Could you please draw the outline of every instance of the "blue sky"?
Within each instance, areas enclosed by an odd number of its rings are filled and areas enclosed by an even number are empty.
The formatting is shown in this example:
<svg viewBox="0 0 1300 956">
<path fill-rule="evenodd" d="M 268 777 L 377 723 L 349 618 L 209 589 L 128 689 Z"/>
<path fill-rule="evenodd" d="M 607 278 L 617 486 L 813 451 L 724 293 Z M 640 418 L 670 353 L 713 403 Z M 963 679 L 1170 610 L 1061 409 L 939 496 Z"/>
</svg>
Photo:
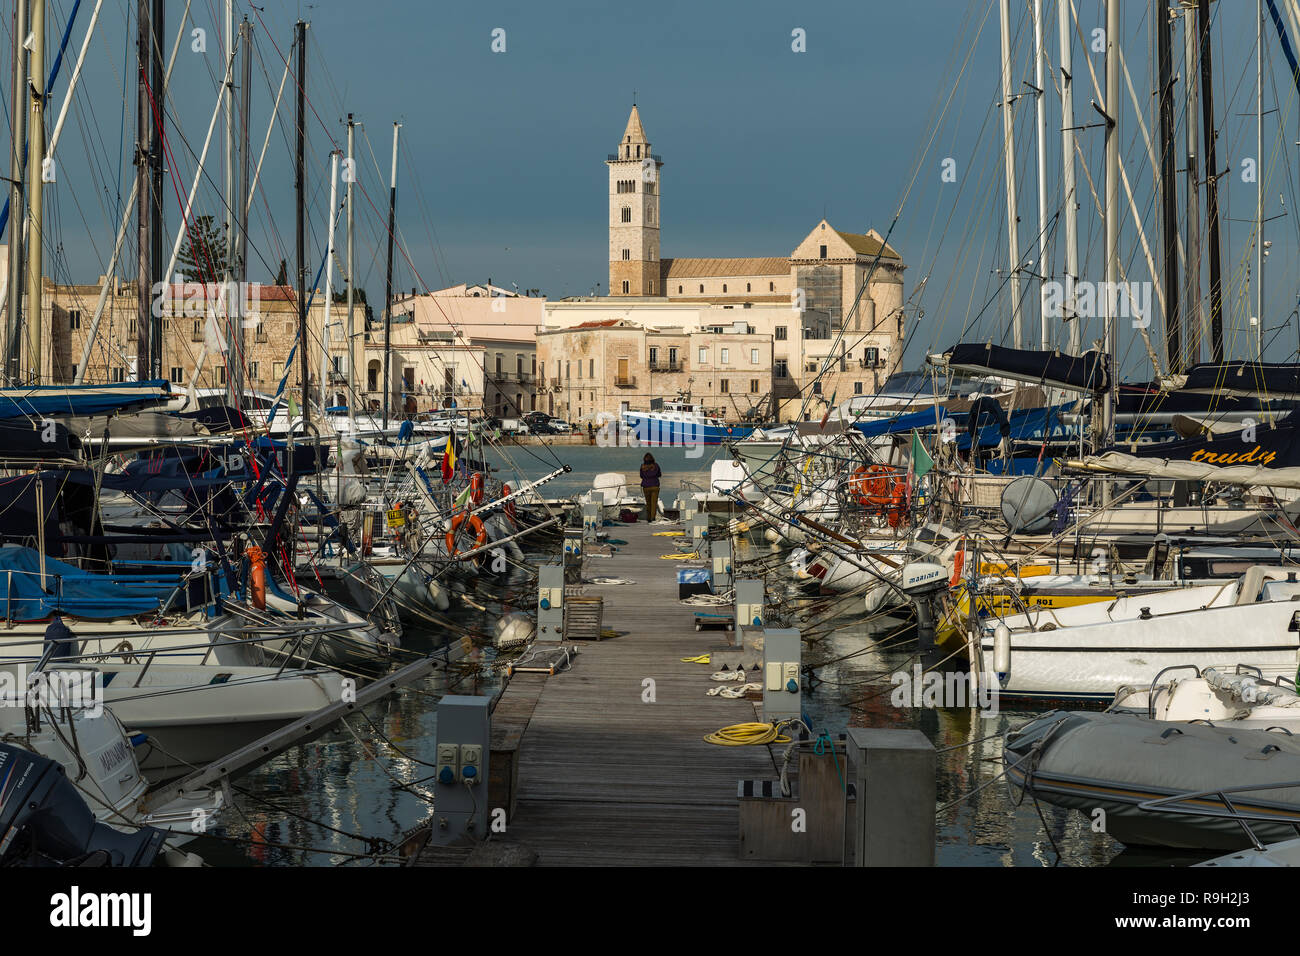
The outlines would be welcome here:
<svg viewBox="0 0 1300 956">
<path fill-rule="evenodd" d="M 402 247 L 394 285 L 403 289 L 491 279 L 560 296 L 585 293 L 606 280 L 607 153 L 616 146 L 635 92 L 649 136 L 663 158 L 663 255 L 786 255 L 823 214 L 844 231 L 888 230 L 901 209 L 891 240 L 909 264 L 907 294 L 928 274 L 908 361 L 964 335 L 1004 341 L 1009 310 L 999 273 L 1006 268 L 997 7 L 992 2 L 744 2 L 625 4 L 585 2 L 512 3 L 322 2 L 312 5 L 268 1 L 263 10 L 236 4 L 254 23 L 259 58 L 252 83 L 254 148 L 259 150 L 296 18 L 311 21 L 308 56 L 310 263 L 319 264 L 324 244 L 331 138 L 341 146 L 346 112 L 359 120 L 358 274 L 373 303 L 383 295 L 384 222 L 392 122 L 402 122 L 398 216 Z M 131 174 L 134 2 L 107 0 L 59 157 L 59 180 L 49 208 L 60 247 L 53 260 L 57 279 L 90 282 L 103 271 Z M 168 186 L 172 230 L 210 118 L 221 61 L 217 0 L 195 0 L 193 21 L 209 32 L 206 54 L 182 45 L 172 89 L 172 147 L 180 174 Z M 1220 0 L 1215 35 L 1221 167 L 1233 169 L 1254 151 L 1254 3 Z M 270 144 L 253 218 L 253 279 L 271 279 L 281 258 L 293 259 L 292 78 Z M 1294 206 L 1296 97 L 1270 30 L 1265 157 L 1266 216 Z M 1229 283 L 1229 353 L 1248 351 L 1247 300 L 1241 295 L 1257 187 L 1225 177 L 1225 277 Z M 1281 325 L 1296 304 L 1297 224 L 1290 212 L 1272 224 L 1266 327 Z M 1124 103 L 1122 150 L 1148 241 L 1159 250 L 1152 178 L 1130 104 Z M 1125 51 L 1135 91 L 1150 125 L 1151 43 L 1148 3 L 1129 3 L 1125 12 Z M 1021 178 L 1021 245 L 1030 251 L 1036 230 L 1032 96 L 1017 102 L 1017 165 Z M 1100 278 L 1101 226 L 1081 171 L 1081 234 L 1086 276 Z M 1104 85 L 1102 57 L 1076 46 L 1076 123 L 1095 123 L 1087 57 Z M 1025 2 L 1012 2 L 1017 89 L 1031 74 L 1032 45 Z M 220 212 L 220 124 L 195 212 Z M 1049 96 L 1049 205 L 1059 206 L 1059 117 L 1054 93 Z M 1137 232 L 1126 222 L 1121 246 L 1130 278 L 1148 279 Z M 1081 148 L 1100 192 L 1102 132 L 1083 130 Z M 1144 346 L 1129 334 L 1121 335 L 1121 364 L 1143 375 Z M 1076 0 L 1083 37 L 1104 20 L 1099 0 Z M 1295 353 L 1295 319 L 1287 329 L 1271 334 L 1270 359 Z M 1049 59 L 1056 61 L 1056 0 L 1045 0 Z M 94 3 L 86 1 L 72 35 L 74 56 Z M 50 0 L 52 23 L 61 28 L 72 0 Z M 955 160 L 957 183 L 940 178 L 944 158 Z M 66 67 L 49 110 L 57 114 L 67 83 Z M 791 50 L 794 29 L 806 31 L 806 53 Z M 493 29 L 505 30 L 505 53 L 492 52 Z M 184 3 L 168 0 L 171 34 Z"/>
</svg>

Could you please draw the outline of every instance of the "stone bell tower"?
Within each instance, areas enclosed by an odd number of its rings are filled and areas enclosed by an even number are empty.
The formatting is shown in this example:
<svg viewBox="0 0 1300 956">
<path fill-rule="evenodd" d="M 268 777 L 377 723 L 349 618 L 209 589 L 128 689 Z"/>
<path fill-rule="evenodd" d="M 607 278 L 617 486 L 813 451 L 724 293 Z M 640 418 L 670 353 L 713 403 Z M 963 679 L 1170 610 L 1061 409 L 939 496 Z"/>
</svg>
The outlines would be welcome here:
<svg viewBox="0 0 1300 956">
<path fill-rule="evenodd" d="M 646 136 L 637 107 L 633 105 L 625 130 L 616 152 L 607 157 L 609 172 L 609 295 L 658 296 L 665 294 L 660 285 L 660 228 L 659 207 L 662 160 L 651 152 L 651 145 Z"/>
</svg>

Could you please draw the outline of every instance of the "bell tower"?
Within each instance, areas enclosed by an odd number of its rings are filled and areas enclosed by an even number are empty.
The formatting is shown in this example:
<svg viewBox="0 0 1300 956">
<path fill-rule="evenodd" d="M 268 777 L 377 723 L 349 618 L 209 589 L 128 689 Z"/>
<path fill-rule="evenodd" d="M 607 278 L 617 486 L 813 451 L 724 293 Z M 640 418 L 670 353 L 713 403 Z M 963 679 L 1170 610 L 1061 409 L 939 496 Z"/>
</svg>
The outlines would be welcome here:
<svg viewBox="0 0 1300 956">
<path fill-rule="evenodd" d="M 653 154 L 635 103 L 616 152 L 607 157 L 609 172 L 609 295 L 660 296 L 665 292 L 660 286 L 660 228 L 659 207 L 662 160 Z"/>
</svg>

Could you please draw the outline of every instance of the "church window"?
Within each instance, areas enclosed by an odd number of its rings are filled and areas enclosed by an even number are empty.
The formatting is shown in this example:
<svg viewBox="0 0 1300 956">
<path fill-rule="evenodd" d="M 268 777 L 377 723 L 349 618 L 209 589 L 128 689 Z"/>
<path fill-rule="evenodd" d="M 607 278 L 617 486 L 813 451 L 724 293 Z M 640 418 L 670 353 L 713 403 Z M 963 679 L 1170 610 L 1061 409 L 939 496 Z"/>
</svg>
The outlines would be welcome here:
<svg viewBox="0 0 1300 956">
<path fill-rule="evenodd" d="M 746 291 L 747 293 L 751 291 L 751 285 L 750 283 L 746 283 Z"/>
<path fill-rule="evenodd" d="M 622 285 L 622 291 L 624 295 L 629 293 L 629 280 L 623 280 Z"/>
<path fill-rule="evenodd" d="M 820 252 L 820 259 L 827 259 L 827 246 L 823 244 L 819 246 Z"/>
<path fill-rule="evenodd" d="M 769 292 L 773 292 L 774 290 L 774 282 L 769 282 Z"/>
<path fill-rule="evenodd" d="M 700 294 L 704 294 L 704 286 L 705 285 L 701 284 L 699 286 L 699 290 Z"/>
<path fill-rule="evenodd" d="M 683 287 L 679 284 L 678 290 L 678 294 L 682 294 L 683 292 Z"/>
<path fill-rule="evenodd" d="M 725 293 L 729 290 L 728 289 L 727 284 L 724 283 L 722 286 L 722 292 Z"/>
<path fill-rule="evenodd" d="M 622 251 L 622 257 L 624 261 L 630 260 L 630 249 L 624 248 Z"/>
<path fill-rule="evenodd" d="M 624 223 L 630 223 L 632 219 L 631 210 L 629 206 L 623 206 L 621 212 L 621 221 Z"/>
</svg>

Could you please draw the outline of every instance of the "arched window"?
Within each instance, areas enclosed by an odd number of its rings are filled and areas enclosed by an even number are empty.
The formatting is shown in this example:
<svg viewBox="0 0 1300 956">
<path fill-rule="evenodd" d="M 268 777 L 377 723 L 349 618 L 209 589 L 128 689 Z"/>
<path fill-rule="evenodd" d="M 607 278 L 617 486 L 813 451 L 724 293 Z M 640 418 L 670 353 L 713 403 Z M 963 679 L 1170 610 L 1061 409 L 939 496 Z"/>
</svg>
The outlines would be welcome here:
<svg viewBox="0 0 1300 956">
<path fill-rule="evenodd" d="M 746 283 L 746 291 L 747 293 L 751 291 L 751 285 L 750 283 Z"/>
<path fill-rule="evenodd" d="M 699 293 L 702 294 L 704 293 L 704 285 L 700 283 L 699 288 Z"/>
<path fill-rule="evenodd" d="M 724 283 L 722 286 L 722 292 L 725 294 L 728 290 L 728 285 Z"/>
<path fill-rule="evenodd" d="M 630 223 L 632 219 L 631 207 L 627 206 L 623 206 L 621 210 L 621 221 L 624 223 Z"/>
</svg>

